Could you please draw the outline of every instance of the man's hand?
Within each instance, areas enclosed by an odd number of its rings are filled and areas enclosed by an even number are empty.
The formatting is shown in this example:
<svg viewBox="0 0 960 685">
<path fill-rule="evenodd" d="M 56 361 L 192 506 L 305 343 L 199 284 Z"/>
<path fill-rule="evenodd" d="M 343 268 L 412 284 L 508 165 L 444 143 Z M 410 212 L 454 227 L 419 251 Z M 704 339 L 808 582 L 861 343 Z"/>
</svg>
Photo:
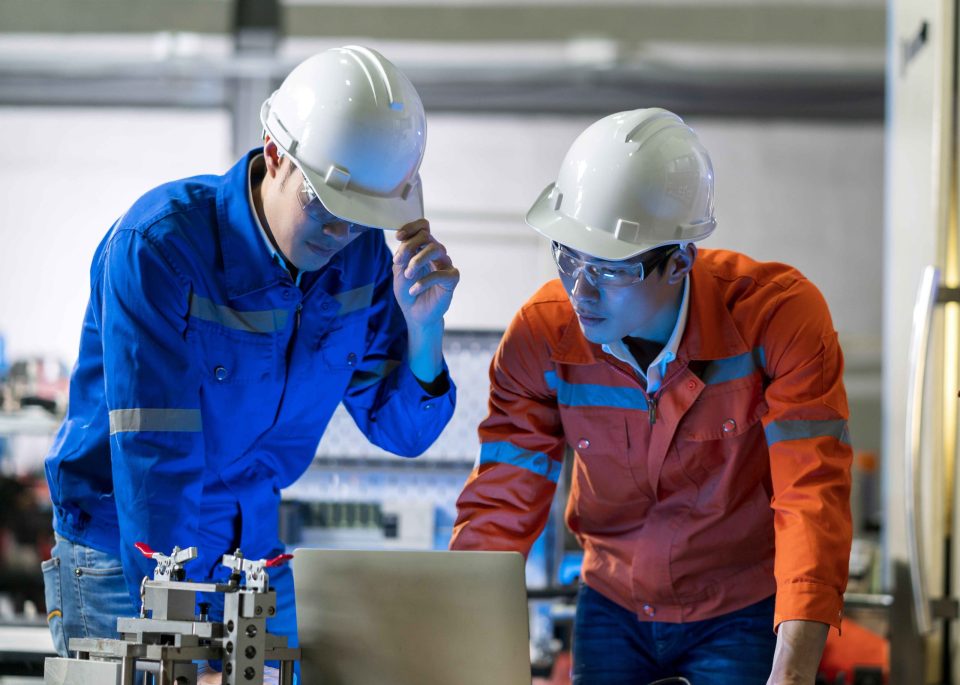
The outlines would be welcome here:
<svg viewBox="0 0 960 685">
<path fill-rule="evenodd" d="M 205 669 L 199 671 L 203 674 L 198 677 L 197 685 L 221 685 L 222 681 L 222 676 L 221 672 Z M 279 681 L 279 670 L 266 665 L 264 672 L 264 677 L 263 681 L 264 685 L 278 685 Z"/>
<path fill-rule="evenodd" d="M 425 218 L 404 225 L 396 234 L 401 243 L 393 258 L 394 293 L 407 323 L 409 348 L 409 364 L 412 372 L 425 387 L 434 382 L 442 372 L 443 317 L 449 307 L 453 292 L 461 277 L 447 254 L 446 248 L 431 235 L 429 224 Z"/>
<path fill-rule="evenodd" d="M 197 681 L 197 685 L 221 685 L 222 681 L 222 676 L 221 672 L 215 671 L 206 671 L 203 675 L 199 676 Z"/>
<path fill-rule="evenodd" d="M 827 624 L 811 621 L 792 620 L 782 622 L 779 627 L 776 647 L 772 670 L 767 685 L 813 685 L 822 655 L 829 629 Z"/>
<path fill-rule="evenodd" d="M 431 234 L 429 224 L 425 218 L 404 225 L 396 234 L 401 243 L 393 259 L 394 292 L 409 327 L 428 327 L 440 324 L 450 304 L 453 292 L 459 281 L 459 272 L 454 266 L 443 245 Z"/>
</svg>

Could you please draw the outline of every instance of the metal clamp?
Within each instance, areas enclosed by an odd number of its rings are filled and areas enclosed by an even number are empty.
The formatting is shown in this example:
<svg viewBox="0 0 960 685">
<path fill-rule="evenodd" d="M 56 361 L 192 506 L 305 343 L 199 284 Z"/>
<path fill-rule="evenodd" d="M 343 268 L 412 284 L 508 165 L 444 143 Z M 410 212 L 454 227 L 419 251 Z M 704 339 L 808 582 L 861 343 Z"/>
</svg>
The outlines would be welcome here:
<svg viewBox="0 0 960 685">
<path fill-rule="evenodd" d="M 198 550 L 195 546 L 184 549 L 175 546 L 169 556 L 155 551 L 144 542 L 135 542 L 134 547 L 146 557 L 155 560 L 157 564 L 154 575 L 154 581 L 181 581 L 185 579 L 183 564 L 198 557 Z"/>
<path fill-rule="evenodd" d="M 241 572 L 245 577 L 245 588 L 259 592 L 266 592 L 269 588 L 269 579 L 266 569 L 280 566 L 294 556 L 290 554 L 282 554 L 270 559 L 261 559 L 253 561 L 244 558 L 241 550 L 237 549 L 233 555 L 225 554 L 222 558 L 222 565 L 233 571 L 231 578 L 231 583 L 237 583 Z"/>
</svg>

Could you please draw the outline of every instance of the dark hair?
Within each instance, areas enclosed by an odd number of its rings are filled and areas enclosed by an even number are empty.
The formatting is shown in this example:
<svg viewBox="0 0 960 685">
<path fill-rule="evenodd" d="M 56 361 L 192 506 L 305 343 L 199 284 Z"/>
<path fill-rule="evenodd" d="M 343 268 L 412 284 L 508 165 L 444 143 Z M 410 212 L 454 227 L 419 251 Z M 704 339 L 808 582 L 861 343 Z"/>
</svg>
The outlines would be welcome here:
<svg viewBox="0 0 960 685">
<path fill-rule="evenodd" d="M 662 274 L 664 272 L 670 256 L 679 250 L 680 245 L 676 244 L 669 244 L 654 248 L 644 253 L 641 260 L 644 265 L 644 273 L 651 273 L 655 270 Z"/>
<path fill-rule="evenodd" d="M 296 167 L 290 159 L 285 155 L 283 159 L 287 159 L 288 163 L 283 171 L 280 179 L 279 188 L 282 190 L 285 184 L 289 179 L 292 175 L 294 170 Z"/>
</svg>

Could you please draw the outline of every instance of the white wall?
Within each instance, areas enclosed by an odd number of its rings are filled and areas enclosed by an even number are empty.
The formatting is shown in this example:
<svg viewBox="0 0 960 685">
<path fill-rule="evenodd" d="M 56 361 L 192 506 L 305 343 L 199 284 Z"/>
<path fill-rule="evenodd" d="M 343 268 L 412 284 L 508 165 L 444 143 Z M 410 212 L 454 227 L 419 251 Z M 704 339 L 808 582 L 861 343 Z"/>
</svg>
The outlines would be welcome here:
<svg viewBox="0 0 960 685">
<path fill-rule="evenodd" d="M 7 144 L 0 147 L 0 333 L 6 338 L 8 359 L 35 353 L 53 354 L 72 364 L 76 358 L 81 323 L 89 292 L 89 266 L 94 250 L 109 227 L 145 189 L 171 179 L 225 168 L 229 163 L 229 118 L 222 112 L 171 110 L 20 108 L 0 108 L 0 129 L 7 133 Z"/>
<path fill-rule="evenodd" d="M 832 309 L 837 329 L 854 345 L 879 350 L 881 296 L 883 127 L 878 124 L 779 123 L 774 122 L 690 120 L 713 155 L 717 182 L 719 229 L 704 245 L 741 250 L 759 259 L 783 261 L 797 266 L 821 287 Z M 434 116 L 429 120 L 428 151 L 423 170 L 429 214 L 464 274 L 461 288 L 450 313 L 453 324 L 469 328 L 502 327 L 541 280 L 555 274 L 545 243 L 523 224 L 523 214 L 547 183 L 552 182 L 567 147 L 592 118 L 461 116 Z"/>
<path fill-rule="evenodd" d="M 11 135 L 0 151 L 0 330 L 6 338 L 9 358 L 45 351 L 74 362 L 88 289 L 88 267 L 93 251 L 110 224 L 144 190 L 163 181 L 196 173 L 221 172 L 232 163 L 226 113 L 173 110 L 57 109 L 0 108 L 0 126 Z M 706 245 L 744 250 L 755 257 L 792 262 L 821 286 L 832 308 L 836 325 L 846 339 L 875 345 L 880 336 L 882 125 L 693 121 L 713 156 L 717 174 L 719 229 Z M 423 169 L 427 214 L 464 276 L 447 321 L 452 328 L 501 328 L 539 283 L 555 274 L 546 243 L 523 224 L 523 214 L 545 185 L 552 181 L 566 148 L 592 118 L 432 115 L 429 119 L 428 150 Z"/>
</svg>

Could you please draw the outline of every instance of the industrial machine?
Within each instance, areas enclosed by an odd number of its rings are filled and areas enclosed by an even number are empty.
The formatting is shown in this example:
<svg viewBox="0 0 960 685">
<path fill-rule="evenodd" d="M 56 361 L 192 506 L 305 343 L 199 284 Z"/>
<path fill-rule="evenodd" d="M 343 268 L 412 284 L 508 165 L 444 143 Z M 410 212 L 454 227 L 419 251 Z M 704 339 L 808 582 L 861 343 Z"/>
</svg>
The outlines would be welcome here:
<svg viewBox="0 0 960 685">
<path fill-rule="evenodd" d="M 223 556 L 222 564 L 232 571 L 227 584 L 186 581 L 184 564 L 198 556 L 197 548 L 175 549 L 169 556 L 154 551 L 142 543 L 137 543 L 140 552 L 157 562 L 153 580 L 144 577 L 141 587 L 141 609 L 139 618 L 117 618 L 118 639 L 73 638 L 68 647 L 77 653 L 77 658 L 47 658 L 45 664 L 44 685 L 134 685 L 137 672 L 148 674 L 146 682 L 156 685 L 197 685 L 199 661 L 222 660 L 222 685 L 259 685 L 264 683 L 266 661 L 279 661 L 279 685 L 293 685 L 293 662 L 300 660 L 300 649 L 287 647 L 287 638 L 266 633 L 266 620 L 276 614 L 276 592 L 270 588 L 267 569 L 278 566 L 293 557 L 285 554 L 269 560 L 246 560 L 240 550 Z M 196 616 L 198 592 L 224 594 L 224 616 L 222 622 L 208 620 L 208 603 L 201 603 Z"/>
</svg>

